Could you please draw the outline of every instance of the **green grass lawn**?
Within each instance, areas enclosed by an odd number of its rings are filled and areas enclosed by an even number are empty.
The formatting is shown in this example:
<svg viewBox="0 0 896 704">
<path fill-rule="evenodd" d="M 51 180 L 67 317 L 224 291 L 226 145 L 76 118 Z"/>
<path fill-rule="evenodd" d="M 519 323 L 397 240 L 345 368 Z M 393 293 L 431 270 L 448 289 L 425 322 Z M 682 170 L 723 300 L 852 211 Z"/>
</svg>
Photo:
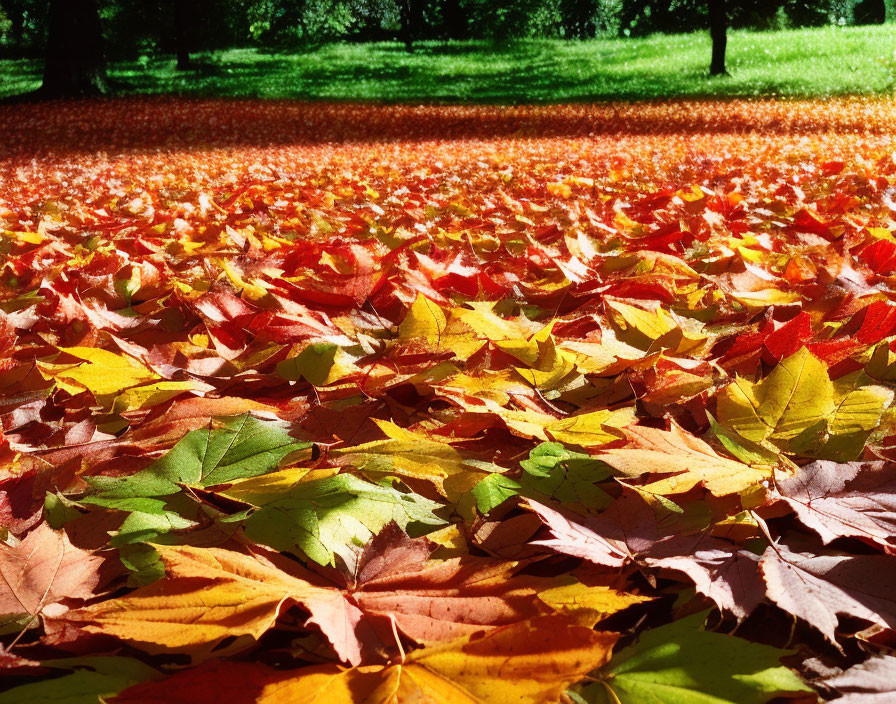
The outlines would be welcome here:
<svg viewBox="0 0 896 704">
<path fill-rule="evenodd" d="M 398 43 L 330 44 L 298 54 L 272 53 L 256 49 L 236 49 L 199 56 L 200 69 L 187 73 L 175 72 L 172 57 L 113 63 L 110 71 L 122 94 L 177 94 L 322 100 L 364 100 L 426 102 L 487 102 L 510 103 L 682 97 L 787 96 L 798 97 L 890 93 L 896 84 L 896 24 L 871 27 L 827 28 L 772 32 L 732 32 L 729 39 L 729 76 L 709 79 L 707 72 L 711 44 L 705 32 L 686 35 L 656 35 L 642 39 L 599 39 L 585 42 L 521 41 L 499 45 L 477 42 L 423 43 L 410 55 Z M 0 98 L 38 88 L 41 62 L 0 60 Z"/>
</svg>

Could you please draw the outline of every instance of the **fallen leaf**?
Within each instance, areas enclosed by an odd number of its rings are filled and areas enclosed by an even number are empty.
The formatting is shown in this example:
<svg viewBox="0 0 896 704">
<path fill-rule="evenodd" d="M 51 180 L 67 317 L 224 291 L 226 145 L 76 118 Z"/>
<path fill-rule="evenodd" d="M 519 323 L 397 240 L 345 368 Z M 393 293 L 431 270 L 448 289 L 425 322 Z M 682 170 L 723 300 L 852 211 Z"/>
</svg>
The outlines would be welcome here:
<svg viewBox="0 0 896 704">
<path fill-rule="evenodd" d="M 100 568 L 104 561 L 104 557 L 73 546 L 65 532 L 52 530 L 46 523 L 41 523 L 14 547 L 0 543 L 0 630 L 7 632 L 27 627 L 45 609 L 66 599 L 87 599 L 94 596 L 102 578 Z"/>
<path fill-rule="evenodd" d="M 774 441 L 787 441 L 829 417 L 835 410 L 833 385 L 824 364 L 812 355 L 805 347 L 779 363 L 766 378 L 755 384 L 739 377 L 719 394 L 718 407 L 719 422 L 731 428 L 748 440 L 759 442 L 768 438 Z"/>
<path fill-rule="evenodd" d="M 707 613 L 699 613 L 645 632 L 635 644 L 619 652 L 596 676 L 600 682 L 586 687 L 585 699 L 596 704 L 640 704 L 644 702 L 674 702 L 684 704 L 722 701 L 734 704 L 751 704 L 782 695 L 812 692 L 793 672 L 778 663 L 787 652 L 720 633 L 701 630 Z"/>
<path fill-rule="evenodd" d="M 71 670 L 71 673 L 37 682 L 21 685 L 0 693 L 0 704 L 20 704 L 25 701 L 31 704 L 94 704 L 112 697 L 122 690 L 140 682 L 161 678 L 158 671 L 135 659 L 111 656 L 101 656 L 50 660 L 42 663 L 44 667 L 52 669 Z"/>
<path fill-rule="evenodd" d="M 360 662 L 362 648 L 354 629 L 362 614 L 343 597 L 339 590 L 322 584 L 307 570 L 276 555 L 255 555 L 210 547 L 168 546 L 158 545 L 157 549 L 165 566 L 165 578 L 124 596 L 104 601 L 66 614 L 65 619 L 89 632 L 114 636 L 152 653 L 171 651 L 186 652 L 198 657 L 207 657 L 215 646 L 225 638 L 247 636 L 252 640 L 237 641 L 238 646 L 247 647 L 274 626 L 277 619 L 289 604 L 300 604 L 311 614 L 306 623 L 317 626 L 331 643 L 340 658 L 352 663 Z"/>
<path fill-rule="evenodd" d="M 825 461 L 818 461 L 803 467 L 798 474 L 778 481 L 776 486 L 782 498 L 796 513 L 801 522 L 816 532 L 826 545 L 841 537 L 858 537 L 880 546 L 891 552 L 895 551 L 894 540 L 896 533 L 896 472 L 892 466 L 882 463 L 857 463 L 841 464 Z"/>
<path fill-rule="evenodd" d="M 896 562 L 889 556 L 867 555 L 816 555 L 794 552 L 780 543 L 768 548 L 762 556 L 760 567 L 767 589 L 768 597 L 781 608 L 813 626 L 838 648 L 836 633 L 838 614 L 845 614 L 874 623 L 881 623 L 892 629 L 896 627 L 896 597 L 888 586 L 896 577 Z"/>
<path fill-rule="evenodd" d="M 835 700 L 844 704 L 890 704 L 896 695 L 896 656 L 888 655 L 875 655 L 833 677 L 825 679 L 822 683 L 842 695 Z"/>
<path fill-rule="evenodd" d="M 368 482 L 350 474 L 339 475 L 297 483 L 288 491 L 273 496 L 266 486 L 256 493 L 256 482 L 234 483 L 221 494 L 259 507 L 246 519 L 246 533 L 252 539 L 281 551 L 300 551 L 322 565 L 333 564 L 337 554 L 348 565 L 355 564 L 356 546 L 364 544 L 389 522 L 394 521 L 403 528 L 413 521 L 428 525 L 440 525 L 445 522 L 432 513 L 441 505 L 416 494 L 402 492 L 391 486 Z"/>
<path fill-rule="evenodd" d="M 770 475 L 767 471 L 718 455 L 708 444 L 681 429 L 677 424 L 673 423 L 669 431 L 639 426 L 631 426 L 625 431 L 630 443 L 638 447 L 608 450 L 599 457 L 624 476 L 634 478 L 647 474 L 674 475 L 644 485 L 643 489 L 651 493 L 663 495 L 685 493 L 701 482 L 713 495 L 722 496 L 742 492 L 756 486 Z"/>
</svg>

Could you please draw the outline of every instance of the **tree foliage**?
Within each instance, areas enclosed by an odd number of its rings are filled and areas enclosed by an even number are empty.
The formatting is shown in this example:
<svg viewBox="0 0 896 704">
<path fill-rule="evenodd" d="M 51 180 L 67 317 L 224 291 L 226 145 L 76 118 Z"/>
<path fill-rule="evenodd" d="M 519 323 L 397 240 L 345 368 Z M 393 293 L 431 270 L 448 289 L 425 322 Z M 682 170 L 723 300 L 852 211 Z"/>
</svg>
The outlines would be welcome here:
<svg viewBox="0 0 896 704">
<path fill-rule="evenodd" d="M 176 10 L 178 4 L 189 8 L 191 41 L 196 51 L 251 44 L 297 49 L 312 43 L 331 40 L 373 41 L 404 38 L 403 17 L 410 17 L 415 39 L 589 38 L 601 33 L 643 35 L 655 32 L 684 32 L 708 25 L 705 0 L 547 0 L 362 0 L 200 0 L 181 4 L 170 0 L 101 0 L 100 5 L 107 51 L 112 58 L 177 52 L 178 28 L 185 20 Z M 881 0 L 751 0 L 728 3 L 732 27 L 771 28 L 876 22 L 893 7 Z M 0 5 L 0 45 L 13 52 L 40 52 L 47 38 L 49 3 L 41 0 L 1 0 Z"/>
</svg>

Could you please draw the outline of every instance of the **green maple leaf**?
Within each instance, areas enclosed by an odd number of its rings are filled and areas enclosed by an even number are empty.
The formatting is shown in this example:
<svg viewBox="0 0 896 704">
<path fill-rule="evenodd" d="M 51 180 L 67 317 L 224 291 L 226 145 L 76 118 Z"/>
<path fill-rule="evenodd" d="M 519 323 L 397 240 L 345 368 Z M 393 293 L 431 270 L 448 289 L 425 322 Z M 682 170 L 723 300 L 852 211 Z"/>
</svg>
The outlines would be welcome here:
<svg viewBox="0 0 896 704">
<path fill-rule="evenodd" d="M 321 564 L 334 564 L 334 555 L 340 555 L 346 563 L 351 563 L 355 546 L 362 545 L 392 520 L 404 529 L 411 522 L 441 526 L 445 521 L 432 513 L 442 505 L 415 494 L 402 492 L 393 486 L 368 482 L 349 473 L 300 483 L 281 497 L 266 503 L 250 514 L 245 523 L 246 534 L 250 539 L 281 551 L 301 551 L 311 559 Z M 232 489 L 225 494 L 239 500 L 240 494 Z"/>
<path fill-rule="evenodd" d="M 597 704 L 758 704 L 774 697 L 790 693 L 813 691 L 790 670 L 780 665 L 780 659 L 786 651 L 723 634 L 704 631 L 701 627 L 706 616 L 703 612 L 646 632 L 635 644 L 619 652 L 595 675 L 600 681 L 585 688 L 582 693 L 585 700 Z"/>
<path fill-rule="evenodd" d="M 70 674 L 22 685 L 0 693 L 0 704 L 21 704 L 25 702 L 32 704 L 95 704 L 117 694 L 124 689 L 143 681 L 159 678 L 159 672 L 135 659 L 111 656 L 62 659 L 41 662 L 44 667 L 73 670 Z"/>
<path fill-rule="evenodd" d="M 528 458 L 520 463 L 524 471 L 518 482 L 497 472 L 490 474 L 481 480 L 472 490 L 479 512 L 486 513 L 512 496 L 520 495 L 542 501 L 549 497 L 566 504 L 580 505 L 595 509 L 605 508 L 610 502 L 610 496 L 595 484 L 612 474 L 612 468 L 605 463 L 586 454 L 570 451 L 561 444 L 554 442 L 544 442 L 531 450 Z"/>
<path fill-rule="evenodd" d="M 610 496 L 594 484 L 611 476 L 613 470 L 609 465 L 589 455 L 569 450 L 559 443 L 542 443 L 531 451 L 528 459 L 521 462 L 524 472 L 520 480 L 526 496 L 539 498 L 538 494 L 551 497 L 563 503 L 578 504 L 592 508 L 604 508 L 610 503 Z"/>
<path fill-rule="evenodd" d="M 485 514 L 511 497 L 519 495 L 523 485 L 516 481 L 497 472 L 488 475 L 481 480 L 472 488 L 471 492 L 476 502 L 477 508 L 481 513 Z"/>
<path fill-rule="evenodd" d="M 82 499 L 81 503 L 130 513 L 112 542 L 117 545 L 148 541 L 172 530 L 187 528 L 195 524 L 188 516 L 196 510 L 195 502 L 182 494 L 183 486 L 190 486 L 202 488 L 238 479 L 257 476 L 273 471 L 288 454 L 309 447 L 310 443 L 296 441 L 276 424 L 259 420 L 247 414 L 223 420 L 221 427 L 200 429 L 189 432 L 164 456 L 142 471 L 130 476 L 121 478 L 96 477 L 86 480 L 95 489 L 94 494 Z"/>
</svg>

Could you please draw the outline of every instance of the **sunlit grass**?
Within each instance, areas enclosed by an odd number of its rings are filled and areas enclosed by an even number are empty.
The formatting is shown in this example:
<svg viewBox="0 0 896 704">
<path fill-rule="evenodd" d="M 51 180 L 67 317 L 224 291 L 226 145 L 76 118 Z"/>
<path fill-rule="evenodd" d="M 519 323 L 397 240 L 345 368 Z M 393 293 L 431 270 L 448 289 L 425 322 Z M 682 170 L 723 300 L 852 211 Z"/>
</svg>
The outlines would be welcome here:
<svg viewBox="0 0 896 704">
<path fill-rule="evenodd" d="M 585 42 L 521 41 L 500 45 L 478 42 L 451 43 L 425 42 L 409 55 L 398 43 L 330 44 L 299 53 L 271 53 L 256 49 L 236 49 L 197 56 L 200 69 L 187 73 L 176 72 L 171 57 L 114 63 L 110 72 L 121 94 L 178 94 L 323 100 L 365 100 L 439 102 L 542 102 L 679 97 L 774 96 L 807 97 L 853 94 L 881 94 L 891 92 L 896 81 L 896 24 L 873 27 L 829 28 L 774 32 L 732 31 L 729 42 L 729 76 L 710 79 L 707 75 L 710 44 L 707 34 L 657 35 L 642 39 L 599 39 Z M 12 95 L 39 87 L 40 62 L 0 60 L 0 96 Z"/>
</svg>

